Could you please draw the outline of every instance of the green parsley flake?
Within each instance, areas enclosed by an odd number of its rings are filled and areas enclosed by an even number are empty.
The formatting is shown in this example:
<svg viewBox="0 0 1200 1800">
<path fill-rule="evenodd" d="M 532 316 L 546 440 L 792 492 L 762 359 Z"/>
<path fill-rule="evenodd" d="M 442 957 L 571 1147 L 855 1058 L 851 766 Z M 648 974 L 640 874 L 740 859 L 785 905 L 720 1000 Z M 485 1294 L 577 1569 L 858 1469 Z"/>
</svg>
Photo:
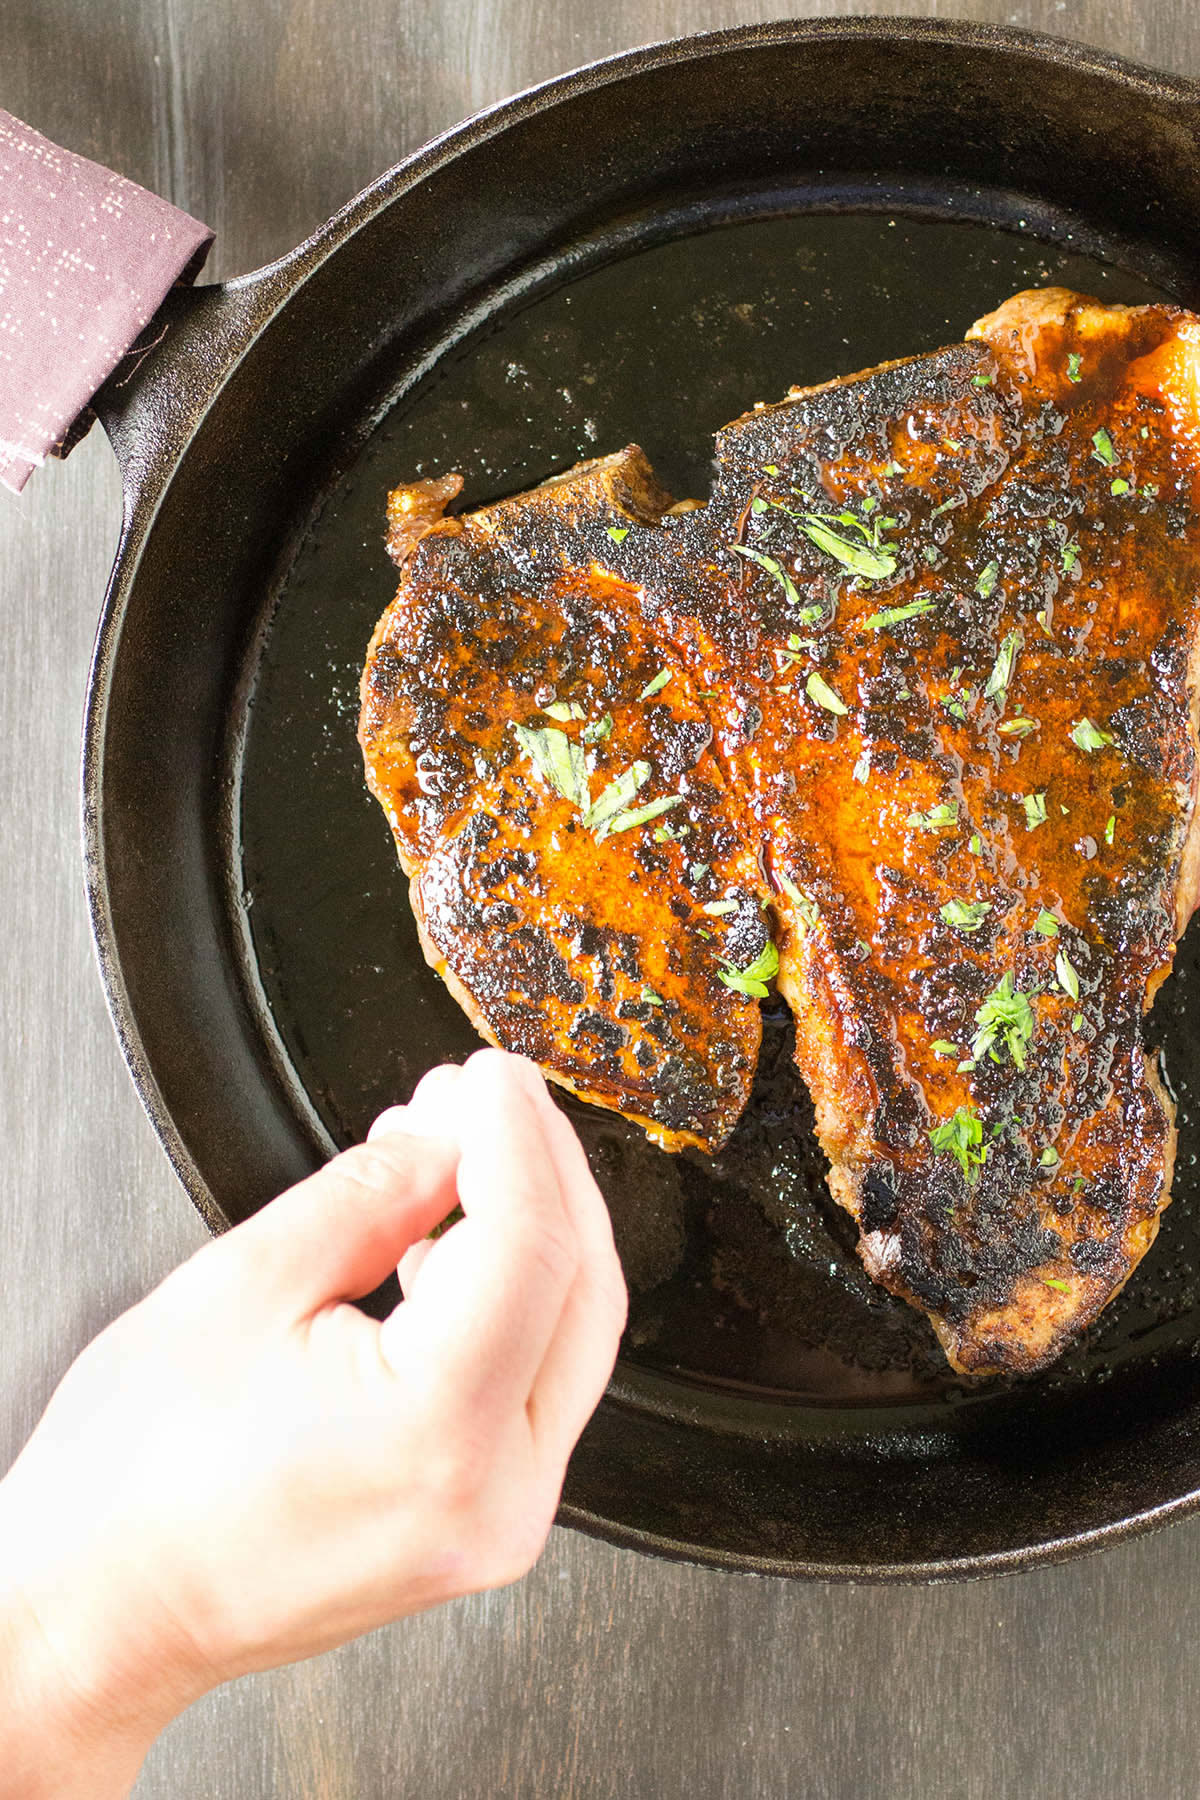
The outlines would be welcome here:
<svg viewBox="0 0 1200 1800">
<path fill-rule="evenodd" d="M 956 801 L 938 804 L 927 813 L 916 811 L 909 814 L 906 821 L 908 826 L 922 831 L 935 832 L 956 828 L 958 820 L 958 806 Z"/>
<path fill-rule="evenodd" d="M 1149 483 L 1143 485 L 1140 491 L 1142 497 L 1146 499 L 1153 499 L 1157 497 L 1160 491 L 1157 484 Z"/>
<path fill-rule="evenodd" d="M 1021 801 L 1025 814 L 1027 830 L 1031 831 L 1046 822 L 1047 816 L 1045 791 L 1021 796 Z"/>
<path fill-rule="evenodd" d="M 979 834 L 973 834 L 970 839 L 968 845 L 968 849 L 971 854 L 977 856 L 981 855 L 983 849 L 982 840 Z"/>
<path fill-rule="evenodd" d="M 991 385 L 992 381 L 992 375 L 985 373 L 978 373 L 972 377 L 972 385 L 977 388 L 985 388 Z"/>
<path fill-rule="evenodd" d="M 1110 815 L 1106 823 L 1104 830 L 1104 839 L 1107 845 L 1112 845 L 1114 841 L 1115 829 L 1115 815 Z"/>
<path fill-rule="evenodd" d="M 1019 736 L 1024 737 L 1036 729 L 1039 721 L 1023 716 L 999 723 L 998 729 L 1001 734 Z"/>
<path fill-rule="evenodd" d="M 1085 1021 L 1082 1013 L 1076 1013 L 1072 1020 L 1072 1030 L 1077 1033 L 1083 1029 Z"/>
<path fill-rule="evenodd" d="M 874 613 L 863 621 L 864 628 L 877 631 L 895 626 L 908 620 L 932 612 L 935 603 L 931 597 L 924 597 L 908 604 Z"/>
<path fill-rule="evenodd" d="M 979 929 L 985 917 L 992 909 L 991 903 L 972 903 L 957 899 L 953 899 L 940 907 L 940 915 L 947 925 L 964 932 L 971 933 Z"/>
<path fill-rule="evenodd" d="M 590 745 L 603 741 L 610 735 L 613 725 L 613 717 L 611 713 L 606 713 L 601 719 L 586 725 L 581 735 L 584 743 Z"/>
<path fill-rule="evenodd" d="M 976 593 L 980 598 L 985 599 L 989 598 L 995 590 L 999 573 L 1000 566 L 998 561 L 992 560 L 982 571 L 976 583 Z"/>
<path fill-rule="evenodd" d="M 1115 497 L 1119 497 L 1129 493 L 1131 484 L 1125 478 L 1119 477 L 1112 482 L 1110 489 L 1110 493 Z"/>
<path fill-rule="evenodd" d="M 672 671 L 664 668 L 647 684 L 638 697 L 641 702 L 653 697 L 660 692 L 672 678 Z"/>
<path fill-rule="evenodd" d="M 1057 954 L 1055 964 L 1055 971 L 1058 982 L 1063 991 L 1074 1001 L 1078 1001 L 1080 994 L 1079 977 L 1064 949 L 1060 949 Z"/>
<path fill-rule="evenodd" d="M 623 812 L 651 774 L 651 767 L 648 762 L 638 761 L 607 785 L 594 803 L 587 804 L 582 823 L 602 838 L 607 834 L 609 823 Z"/>
<path fill-rule="evenodd" d="M 941 554 L 937 546 L 931 545 L 925 545 L 922 551 L 922 554 L 925 560 L 931 567 L 936 565 L 940 560 Z"/>
<path fill-rule="evenodd" d="M 1032 1035 L 1035 1021 L 1028 995 L 1015 989 L 1014 975 L 1009 971 L 976 1012 L 975 1021 L 979 1028 L 971 1044 L 971 1054 L 978 1061 L 987 1053 L 995 1063 L 1001 1061 L 996 1047 L 1006 1050 L 1015 1067 L 1022 1072 L 1025 1067 L 1025 1048 Z"/>
<path fill-rule="evenodd" d="M 1071 540 L 1063 545 L 1060 552 L 1060 560 L 1062 571 L 1066 573 L 1072 573 L 1077 565 L 1081 551 L 1079 543 L 1075 540 Z"/>
<path fill-rule="evenodd" d="M 664 1003 L 663 999 L 653 990 L 647 986 L 643 986 L 640 993 L 640 1000 L 644 1003 L 654 1007 L 662 1007 Z"/>
<path fill-rule="evenodd" d="M 940 1058 L 951 1057 L 957 1057 L 959 1053 L 956 1045 L 946 1040 L 939 1039 L 934 1041 L 931 1047 L 935 1055 Z"/>
<path fill-rule="evenodd" d="M 546 716 L 562 722 L 581 721 L 585 718 L 585 710 L 578 702 L 568 702 L 556 701 L 542 709 Z"/>
<path fill-rule="evenodd" d="M 951 1118 L 929 1130 L 930 1144 L 936 1153 L 945 1153 L 954 1156 L 958 1162 L 968 1187 L 978 1179 L 978 1170 L 986 1161 L 989 1146 L 984 1145 L 982 1123 L 969 1106 L 959 1106 Z"/>
<path fill-rule="evenodd" d="M 751 511 L 756 514 L 760 514 L 765 513 L 768 509 L 769 503 L 761 497 L 755 496 L 751 503 Z"/>
<path fill-rule="evenodd" d="M 664 842 L 678 840 L 690 835 L 692 827 L 688 823 L 678 826 L 669 823 L 656 827 L 652 835 L 655 842 Z"/>
<path fill-rule="evenodd" d="M 1067 377 L 1073 383 L 1079 383 L 1082 379 L 1081 369 L 1082 365 L 1082 359 L 1080 354 L 1076 352 L 1070 352 L 1067 358 Z"/>
<path fill-rule="evenodd" d="M 1043 1284 L 1052 1289 L 1065 1293 L 1070 1293 L 1070 1288 L 1069 1283 L 1063 1280 L 1056 1278 L 1043 1278 Z"/>
<path fill-rule="evenodd" d="M 1098 729 L 1086 716 L 1071 728 L 1069 735 L 1072 741 L 1082 750 L 1089 754 L 1113 743 L 1113 736 Z"/>
<path fill-rule="evenodd" d="M 871 753 L 869 748 L 864 748 L 857 759 L 852 772 L 852 777 L 858 784 L 865 784 L 869 777 L 871 765 Z"/>
<path fill-rule="evenodd" d="M 628 535 L 629 528 L 609 527 L 607 530 L 607 535 L 615 544 L 620 545 Z"/>
<path fill-rule="evenodd" d="M 1047 1146 L 1042 1151 L 1039 1157 L 1039 1166 L 1046 1168 L 1057 1166 L 1060 1160 L 1057 1150 L 1051 1146 Z"/>
<path fill-rule="evenodd" d="M 646 823 L 683 803 L 681 796 L 665 796 L 633 810 L 620 811 L 610 819 L 605 830 L 598 836 L 607 836 L 625 832 Z"/>
<path fill-rule="evenodd" d="M 718 972 L 720 980 L 728 987 L 750 998 L 766 998 L 769 990 L 766 984 L 777 974 L 779 965 L 778 952 L 774 942 L 768 941 L 761 952 L 747 968 L 739 970 L 729 962 Z"/>
<path fill-rule="evenodd" d="M 779 473 L 779 468 L 775 465 L 763 465 L 763 470 L 768 476 L 777 477 Z"/>
<path fill-rule="evenodd" d="M 840 716 L 848 715 L 849 709 L 840 697 L 816 670 L 807 677 L 804 690 L 813 702 L 832 714 Z"/>
<path fill-rule="evenodd" d="M 893 460 L 886 465 L 882 471 L 883 476 L 888 477 L 892 477 L 904 473 L 904 465 L 898 461 Z"/>
<path fill-rule="evenodd" d="M 688 865 L 688 879 L 693 883 L 699 883 L 710 871 L 710 865 L 702 862 L 693 862 Z"/>
<path fill-rule="evenodd" d="M 1035 930 L 1041 935 L 1048 938 L 1058 937 L 1059 932 L 1059 923 L 1055 915 L 1046 909 L 1041 909 L 1035 921 Z"/>
<path fill-rule="evenodd" d="M 1112 466 L 1117 458 L 1110 435 L 1106 428 L 1100 427 L 1093 436 L 1092 441 L 1094 446 L 1093 457 L 1105 466 Z"/>
<path fill-rule="evenodd" d="M 820 549 L 854 574 L 868 580 L 886 579 L 896 572 L 897 563 L 895 551 L 868 541 L 857 545 L 834 532 L 817 514 L 808 513 L 801 517 L 801 528 L 807 537 Z M 851 515 L 839 515 L 844 519 L 854 522 Z"/>
<path fill-rule="evenodd" d="M 800 597 L 794 583 L 783 567 L 775 558 L 742 545 L 733 544 L 728 547 L 735 553 L 745 557 L 765 570 L 780 586 L 789 603 L 799 606 Z"/>
<path fill-rule="evenodd" d="M 706 903 L 702 906 L 702 911 L 709 916 L 714 917 L 726 916 L 737 911 L 738 905 L 736 898 L 727 898 Z"/>
<path fill-rule="evenodd" d="M 1005 637 L 1001 645 L 992 671 L 984 690 L 985 698 L 993 698 L 1004 695 L 1011 681 L 1017 654 L 1024 642 L 1020 632 L 1012 632 Z"/>
<path fill-rule="evenodd" d="M 538 729 L 516 725 L 515 732 L 521 747 L 543 779 L 559 794 L 577 808 L 585 808 L 588 803 L 587 771 L 583 748 L 554 726 Z M 644 765 L 648 776 L 650 765 Z"/>
</svg>

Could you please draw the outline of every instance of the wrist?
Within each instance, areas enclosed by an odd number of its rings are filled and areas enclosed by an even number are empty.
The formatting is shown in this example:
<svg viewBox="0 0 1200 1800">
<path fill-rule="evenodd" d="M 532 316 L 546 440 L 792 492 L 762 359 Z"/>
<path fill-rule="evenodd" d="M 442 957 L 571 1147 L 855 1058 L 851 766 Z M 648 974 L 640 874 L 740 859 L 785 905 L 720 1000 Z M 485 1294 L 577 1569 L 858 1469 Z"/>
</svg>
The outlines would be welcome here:
<svg viewBox="0 0 1200 1800">
<path fill-rule="evenodd" d="M 60 1559 L 47 1558 L 15 1499 L 13 1477 L 0 1484 L 0 1800 L 114 1800 L 129 1793 L 146 1754 L 159 1732 L 203 1690 L 204 1683 L 188 1684 L 175 1669 L 166 1644 L 157 1642 L 149 1621 L 139 1617 L 132 1587 L 96 1552 L 71 1545 Z"/>
</svg>

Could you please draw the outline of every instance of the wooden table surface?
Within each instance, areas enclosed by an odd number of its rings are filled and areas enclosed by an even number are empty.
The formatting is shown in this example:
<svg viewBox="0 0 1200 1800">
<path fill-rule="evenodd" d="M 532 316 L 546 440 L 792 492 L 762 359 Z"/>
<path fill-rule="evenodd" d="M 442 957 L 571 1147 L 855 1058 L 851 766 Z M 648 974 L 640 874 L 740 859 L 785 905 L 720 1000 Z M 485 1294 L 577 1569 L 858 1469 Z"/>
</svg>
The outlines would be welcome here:
<svg viewBox="0 0 1200 1800">
<path fill-rule="evenodd" d="M 992 1583 L 906 1590 L 795 1585 L 654 1562 L 560 1530 L 525 1583 L 392 1628 L 314 1663 L 241 1682 L 200 1703 L 159 1741 L 136 1791 L 142 1800 L 525 1800 L 787 1800 L 1026 1800 L 1068 1792 L 1080 1800 L 1164 1800 L 1200 1794 L 1200 1708 L 1193 1642 L 1200 1625 L 1200 1519 L 1087 1561 Z M 202 1241 L 203 1230 L 158 1148 L 121 1063 L 93 965 L 77 849 L 78 732 L 89 650 L 120 515 L 120 484 L 99 431 L 65 464 L 40 471 L 20 500 L 0 493 L 0 714 L 1 1130 L 6 1169 L 0 1184 L 0 1468 L 14 1455 L 65 1365 L 91 1335 Z M 213 276 L 248 270 L 286 251 L 388 164 L 485 103 L 606 53 L 693 30 L 767 19 L 782 9 L 733 0 L 106 0 L 0 0 L 0 103 L 57 139 L 159 191 L 217 228 Z M 946 5 L 800 5 L 795 12 L 957 16 L 1053 31 L 1200 77 L 1200 10 L 1193 0 L 966 0 Z"/>
</svg>

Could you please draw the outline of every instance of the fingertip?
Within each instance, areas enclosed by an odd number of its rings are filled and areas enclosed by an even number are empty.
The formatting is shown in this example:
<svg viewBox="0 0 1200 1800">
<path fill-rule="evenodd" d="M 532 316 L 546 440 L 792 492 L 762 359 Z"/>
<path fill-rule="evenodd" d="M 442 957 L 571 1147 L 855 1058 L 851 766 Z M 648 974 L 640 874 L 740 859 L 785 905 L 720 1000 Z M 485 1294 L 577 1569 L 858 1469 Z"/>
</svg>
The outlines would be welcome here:
<svg viewBox="0 0 1200 1800">
<path fill-rule="evenodd" d="M 365 1141 L 371 1143 L 381 1137 L 399 1133 L 408 1134 L 412 1132 L 412 1126 L 409 1120 L 407 1105 L 398 1104 L 387 1108 L 377 1116 L 368 1130 Z"/>
</svg>

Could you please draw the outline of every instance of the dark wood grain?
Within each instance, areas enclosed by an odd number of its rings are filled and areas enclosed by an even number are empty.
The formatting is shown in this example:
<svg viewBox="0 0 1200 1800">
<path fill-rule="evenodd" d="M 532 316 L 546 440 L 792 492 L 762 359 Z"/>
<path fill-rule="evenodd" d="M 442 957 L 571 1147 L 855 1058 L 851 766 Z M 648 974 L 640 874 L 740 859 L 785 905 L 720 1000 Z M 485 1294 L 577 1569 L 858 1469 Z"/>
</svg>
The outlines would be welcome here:
<svg viewBox="0 0 1200 1800">
<path fill-rule="evenodd" d="M 239 1683 L 192 1709 L 158 1744 L 138 1788 L 142 1800 L 488 1800 L 727 1800 L 1020 1800 L 1069 1792 L 1086 1800 L 1184 1800 L 1200 1791 L 1200 1725 L 1192 1645 L 1200 1613 L 1200 1521 L 1085 1562 L 987 1585 L 885 1591 L 792 1586 L 656 1563 L 560 1531 L 527 1582 L 398 1626 L 313 1664 Z M 0 495 L 0 561 L 6 629 L 0 641 L 0 914 L 5 926 L 0 972 L 0 1123 L 7 1160 L 0 1192 L 0 1466 L 15 1452 L 62 1369 L 88 1336 L 202 1240 L 202 1230 L 161 1157 L 122 1069 L 91 962 L 75 832 L 77 733 L 89 645 L 119 518 L 119 480 L 98 433 L 66 465 L 43 470 L 20 500 Z M 213 274 L 240 272 L 284 252 L 390 162 L 480 105 L 599 55 L 676 33 L 771 17 L 783 8 L 689 0 L 550 5 L 539 0 L 6 0 L 0 11 L 0 103 L 64 143 L 144 181 L 218 228 Z M 801 6 L 799 12 L 960 16 L 1063 32 L 1185 73 L 1200 74 L 1200 14 L 1191 0 L 976 0 L 947 5 Z"/>
</svg>

